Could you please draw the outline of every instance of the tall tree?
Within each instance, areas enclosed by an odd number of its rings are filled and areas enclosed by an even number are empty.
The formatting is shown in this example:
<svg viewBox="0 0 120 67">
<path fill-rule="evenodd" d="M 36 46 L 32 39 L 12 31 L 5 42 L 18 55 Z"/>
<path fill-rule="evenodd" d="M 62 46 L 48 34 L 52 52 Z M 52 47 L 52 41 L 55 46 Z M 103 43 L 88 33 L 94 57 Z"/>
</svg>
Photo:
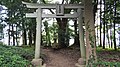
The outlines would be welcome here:
<svg viewBox="0 0 120 67">
<path fill-rule="evenodd" d="M 101 36 L 102 32 L 102 17 L 101 19 L 102 15 L 102 0 L 100 0 L 100 45 L 98 46 L 102 47 L 102 34 Z"/>
<path fill-rule="evenodd" d="M 105 37 L 106 39 L 105 34 L 106 36 L 105 31 L 106 26 L 105 28 L 106 22 L 105 16 L 106 10 L 106 6 L 105 2 L 106 4 L 105 0 L 103 0 L 104 4 L 104 13 L 103 18 L 104 16 L 103 21 L 103 49 L 105 49 L 105 44 L 106 40 Z"/>
<path fill-rule="evenodd" d="M 85 16 L 85 24 L 86 34 L 85 32 L 86 36 L 86 63 L 87 65 L 91 63 L 94 63 L 96 59 L 96 50 L 95 37 L 95 31 L 94 20 L 93 9 L 92 0 L 87 1 L 89 0 L 84 0 L 85 6 L 84 4 L 85 10 L 84 8 Z"/>
<path fill-rule="evenodd" d="M 114 49 L 117 50 L 116 45 L 116 34 L 115 36 L 116 28 L 115 30 L 116 22 L 117 22 L 116 19 L 117 16 L 116 11 L 117 4 L 115 3 L 118 1 L 114 0 L 114 21 L 113 19 L 114 27 Z"/>
<path fill-rule="evenodd" d="M 113 18 L 113 15 L 112 17 L 113 11 L 112 13 L 112 8 L 110 8 L 110 39 L 111 49 L 113 47 L 113 43 L 112 34 L 112 26 L 113 20 L 112 22 Z M 112 7 L 112 4 L 110 2 L 110 7 Z"/>
</svg>

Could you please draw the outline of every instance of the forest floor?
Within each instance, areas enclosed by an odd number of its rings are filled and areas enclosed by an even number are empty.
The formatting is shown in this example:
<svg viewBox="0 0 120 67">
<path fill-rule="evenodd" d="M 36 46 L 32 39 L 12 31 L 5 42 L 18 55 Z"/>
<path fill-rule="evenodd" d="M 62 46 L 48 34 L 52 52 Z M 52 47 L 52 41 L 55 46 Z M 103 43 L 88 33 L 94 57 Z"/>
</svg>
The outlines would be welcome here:
<svg viewBox="0 0 120 67">
<path fill-rule="evenodd" d="M 42 49 L 42 50 L 45 55 L 46 56 L 44 60 L 46 64 L 47 67 L 75 67 L 75 65 L 80 57 L 80 51 L 78 49 L 74 49 L 66 48 L 67 49 L 54 50 L 51 48 L 46 48 Z M 99 60 L 107 62 L 120 62 L 120 51 L 114 51 L 104 50 L 100 50 L 102 51 L 97 51 L 97 55 Z"/>
<path fill-rule="evenodd" d="M 99 49 L 101 50 L 97 50 L 97 54 L 98 60 L 106 62 L 120 62 L 120 49 L 116 51 L 115 50 L 105 49 Z"/>
<path fill-rule="evenodd" d="M 75 50 L 67 48 L 66 49 L 54 50 L 50 48 L 46 48 L 48 49 L 43 49 L 43 51 L 46 56 L 45 62 L 47 67 L 75 67 L 75 63 L 77 63 L 77 61 L 80 57 L 80 53 L 79 50 Z"/>
</svg>

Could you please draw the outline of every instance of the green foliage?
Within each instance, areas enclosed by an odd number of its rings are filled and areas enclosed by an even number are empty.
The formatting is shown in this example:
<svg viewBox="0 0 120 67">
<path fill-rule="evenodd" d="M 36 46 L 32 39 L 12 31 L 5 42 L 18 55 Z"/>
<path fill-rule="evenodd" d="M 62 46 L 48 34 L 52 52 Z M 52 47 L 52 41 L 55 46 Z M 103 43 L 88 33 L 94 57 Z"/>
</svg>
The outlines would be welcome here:
<svg viewBox="0 0 120 67">
<path fill-rule="evenodd" d="M 58 40 L 57 39 L 58 35 L 58 26 L 57 22 L 53 22 L 53 24 L 51 26 L 46 20 L 44 23 L 43 21 L 44 27 L 44 32 L 42 32 L 42 38 L 43 44 L 46 44 L 43 46 L 52 46 L 49 44 L 54 43 L 54 39 Z"/>
<path fill-rule="evenodd" d="M 91 65 L 87 66 L 88 67 L 120 67 L 120 62 L 98 62 L 96 63 L 95 63 Z"/>
<path fill-rule="evenodd" d="M 102 49 L 102 47 L 98 47 L 97 50 L 97 58 L 98 58 L 96 63 L 92 63 L 87 66 L 88 67 L 120 67 L 119 56 L 120 56 L 119 51 L 120 53 L 119 49 L 118 51 L 116 51 L 112 49 Z"/>
<path fill-rule="evenodd" d="M 43 23 L 45 28 L 44 28 L 46 35 L 45 36 L 46 46 L 50 46 L 51 43 L 50 38 L 50 33 L 49 35 L 50 31 L 49 25 L 47 21 L 46 21 L 44 22 Z"/>
<path fill-rule="evenodd" d="M 28 67 L 32 66 L 32 65 L 28 59 L 32 58 L 34 53 L 27 49 L 24 49 L 20 47 L 12 47 L 8 46 L 0 45 L 0 67 Z"/>
</svg>

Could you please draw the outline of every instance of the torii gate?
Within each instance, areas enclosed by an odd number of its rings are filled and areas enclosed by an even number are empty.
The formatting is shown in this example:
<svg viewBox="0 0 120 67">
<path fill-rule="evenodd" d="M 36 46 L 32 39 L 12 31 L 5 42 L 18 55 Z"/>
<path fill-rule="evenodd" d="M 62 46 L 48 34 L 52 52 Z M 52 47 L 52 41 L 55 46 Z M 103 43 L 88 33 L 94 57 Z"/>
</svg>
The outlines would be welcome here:
<svg viewBox="0 0 120 67">
<path fill-rule="evenodd" d="M 32 62 L 36 65 L 41 65 L 42 61 L 40 58 L 40 53 L 41 39 L 41 32 L 42 18 L 78 18 L 79 28 L 79 37 L 80 43 L 81 57 L 84 58 L 85 58 L 85 46 L 84 39 L 83 35 L 84 37 L 83 28 L 83 13 L 82 9 L 84 8 L 82 5 L 78 4 L 39 4 L 31 3 L 21 2 L 27 6 L 27 8 L 37 8 L 36 11 L 37 12 L 31 13 L 26 13 L 26 17 L 31 18 L 36 18 L 37 25 L 36 30 L 36 37 L 35 52 L 35 57 Z M 42 9 L 56 9 L 56 14 L 42 14 Z M 77 12 L 72 14 L 64 14 L 64 9 L 77 9 Z"/>
</svg>

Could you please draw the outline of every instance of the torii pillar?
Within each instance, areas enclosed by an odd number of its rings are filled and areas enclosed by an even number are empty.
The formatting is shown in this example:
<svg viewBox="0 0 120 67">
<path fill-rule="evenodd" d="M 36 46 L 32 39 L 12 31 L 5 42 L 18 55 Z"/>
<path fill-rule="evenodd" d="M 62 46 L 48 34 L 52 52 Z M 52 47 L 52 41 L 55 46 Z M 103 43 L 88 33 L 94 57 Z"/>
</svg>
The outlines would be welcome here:
<svg viewBox="0 0 120 67">
<path fill-rule="evenodd" d="M 40 51 L 41 43 L 41 34 L 42 28 L 41 30 L 42 24 L 42 19 L 41 15 L 42 17 L 42 12 L 41 8 L 38 8 L 36 11 L 37 15 L 36 22 L 37 22 L 36 27 L 37 25 L 36 30 L 36 39 L 35 52 L 35 57 L 32 61 L 32 64 L 36 65 L 34 66 L 38 66 L 42 65 L 42 59 L 40 57 L 40 53 L 41 49 Z"/>
</svg>

